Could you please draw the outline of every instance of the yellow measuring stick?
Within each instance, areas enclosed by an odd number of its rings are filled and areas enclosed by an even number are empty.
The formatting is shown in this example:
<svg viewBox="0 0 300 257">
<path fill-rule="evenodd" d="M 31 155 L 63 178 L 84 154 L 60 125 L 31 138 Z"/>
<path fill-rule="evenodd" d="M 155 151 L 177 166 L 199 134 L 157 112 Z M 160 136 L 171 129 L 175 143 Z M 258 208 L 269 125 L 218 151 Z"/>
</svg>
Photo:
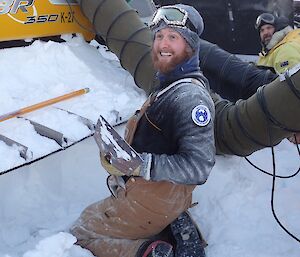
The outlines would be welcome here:
<svg viewBox="0 0 300 257">
<path fill-rule="evenodd" d="M 53 98 L 27 107 L 23 108 L 20 109 L 6 114 L 0 115 L 0 122 L 10 119 L 17 116 L 22 115 L 53 104 L 58 102 L 62 101 L 78 96 L 85 94 L 89 92 L 89 88 L 85 88 L 83 89 L 82 89 Z"/>
</svg>

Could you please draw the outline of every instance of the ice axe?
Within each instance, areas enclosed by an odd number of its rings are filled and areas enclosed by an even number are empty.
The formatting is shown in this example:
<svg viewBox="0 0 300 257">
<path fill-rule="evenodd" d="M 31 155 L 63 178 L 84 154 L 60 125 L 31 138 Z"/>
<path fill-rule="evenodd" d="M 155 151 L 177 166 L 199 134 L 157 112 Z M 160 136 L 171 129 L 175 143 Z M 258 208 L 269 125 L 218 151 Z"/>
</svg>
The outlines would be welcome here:
<svg viewBox="0 0 300 257">
<path fill-rule="evenodd" d="M 10 119 L 14 117 L 28 113 L 45 107 L 53 104 L 59 102 L 78 96 L 88 93 L 90 91 L 89 88 L 85 88 L 83 89 L 82 89 L 75 91 L 47 100 L 41 102 L 15 111 L 1 115 L 0 116 L 0 122 Z"/>
</svg>

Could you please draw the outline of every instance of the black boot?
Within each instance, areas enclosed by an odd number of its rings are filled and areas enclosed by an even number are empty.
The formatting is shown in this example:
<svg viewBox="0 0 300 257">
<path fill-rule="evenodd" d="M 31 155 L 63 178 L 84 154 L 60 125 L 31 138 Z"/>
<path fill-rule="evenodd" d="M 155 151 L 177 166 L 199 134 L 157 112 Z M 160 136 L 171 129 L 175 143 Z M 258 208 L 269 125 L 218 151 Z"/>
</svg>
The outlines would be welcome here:
<svg viewBox="0 0 300 257">
<path fill-rule="evenodd" d="M 195 223 L 187 212 L 183 212 L 177 219 L 170 224 L 171 230 L 176 241 L 175 257 L 205 257 L 205 252 L 204 248 L 207 244 L 202 237 Z"/>
<path fill-rule="evenodd" d="M 173 246 L 165 241 L 158 240 L 156 241 L 148 241 L 143 244 L 142 244 L 137 253 L 136 257 L 174 257 Z"/>
</svg>

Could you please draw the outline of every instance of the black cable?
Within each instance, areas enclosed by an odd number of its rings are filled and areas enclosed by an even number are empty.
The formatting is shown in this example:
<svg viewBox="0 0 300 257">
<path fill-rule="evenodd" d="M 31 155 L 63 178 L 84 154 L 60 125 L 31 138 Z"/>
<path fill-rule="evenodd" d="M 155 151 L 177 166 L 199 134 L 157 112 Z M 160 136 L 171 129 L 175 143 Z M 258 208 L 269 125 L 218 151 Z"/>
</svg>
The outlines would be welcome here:
<svg viewBox="0 0 300 257">
<path fill-rule="evenodd" d="M 271 148 L 272 156 L 272 161 L 273 173 L 271 174 L 261 169 L 254 165 L 253 166 L 264 173 L 272 176 L 273 177 L 272 182 L 271 203 L 271 208 L 273 216 L 276 221 L 283 230 L 290 236 L 298 242 L 300 243 L 300 239 L 298 238 L 294 235 L 287 229 L 284 226 L 280 221 L 277 216 L 275 212 L 274 204 L 275 188 L 276 177 L 281 178 L 289 178 L 295 176 L 299 173 L 300 167 L 296 173 L 290 176 L 285 176 L 287 177 L 276 175 L 276 164 L 275 159 L 274 146 L 272 143 L 272 138 L 270 128 L 271 127 L 270 122 L 274 124 L 273 122 L 274 120 L 267 117 L 269 113 L 266 106 L 266 101 L 264 96 L 263 87 L 262 89 L 258 91 L 258 100 L 262 108 L 267 119 L 266 118 L 267 124 L 267 130 L 269 138 L 269 143 Z M 298 153 L 300 156 L 300 153 L 298 145 L 297 146 Z M 245 158 L 252 166 L 252 163 L 245 157 Z"/>
<path fill-rule="evenodd" d="M 283 230 L 290 236 L 298 242 L 300 243 L 300 239 L 298 238 L 294 235 L 288 230 L 285 228 L 278 218 L 275 212 L 274 203 L 275 188 L 276 172 L 276 167 L 274 150 L 274 146 L 271 146 L 272 154 L 272 158 L 273 174 L 272 185 L 271 202 L 271 206 L 273 217 L 274 217 L 276 221 Z M 270 142 L 272 142 L 271 139 L 270 127 L 268 126 L 267 126 Z"/>
<path fill-rule="evenodd" d="M 267 124 L 269 125 L 269 122 L 271 122 L 275 125 L 276 125 L 285 130 L 290 131 L 290 129 L 282 125 L 272 117 L 271 118 L 270 112 L 267 107 L 266 101 L 264 95 L 264 86 L 257 91 L 257 99 L 267 119 Z M 285 78 L 288 85 L 290 89 L 295 95 L 295 96 L 299 98 L 299 90 L 297 90 L 290 77 L 286 72 L 285 74 Z M 246 137 L 255 143 L 257 143 L 249 134 L 243 127 L 238 114 L 236 110 L 236 118 L 239 126 Z M 255 168 L 268 175 L 273 176 L 275 176 L 274 175 L 264 170 L 260 168 L 254 164 L 246 157 L 244 157 L 248 163 L 254 167 Z M 297 175 L 300 171 L 300 166 L 297 171 L 293 174 L 288 176 L 283 176 L 275 175 L 278 178 L 291 178 Z M 300 152 L 298 144 L 296 144 L 297 152 L 298 150 L 298 154 L 300 157 Z M 268 126 L 267 126 L 269 132 L 270 134 L 269 126 Z M 294 134 L 295 140 L 296 142 L 296 137 Z M 270 139 L 271 140 L 271 136 Z M 271 145 L 271 141 L 270 142 Z"/>
<path fill-rule="evenodd" d="M 270 176 L 272 176 L 274 175 L 270 173 L 259 167 L 252 162 L 246 157 L 244 157 L 247 162 L 252 166 L 263 173 Z M 291 178 L 297 175 L 300 171 L 300 166 L 297 171 L 294 173 L 290 175 L 286 176 L 276 175 L 276 178 L 281 178 L 286 179 Z M 298 144 L 296 144 L 297 152 L 298 150 L 298 154 L 300 157 L 300 150 Z"/>
</svg>

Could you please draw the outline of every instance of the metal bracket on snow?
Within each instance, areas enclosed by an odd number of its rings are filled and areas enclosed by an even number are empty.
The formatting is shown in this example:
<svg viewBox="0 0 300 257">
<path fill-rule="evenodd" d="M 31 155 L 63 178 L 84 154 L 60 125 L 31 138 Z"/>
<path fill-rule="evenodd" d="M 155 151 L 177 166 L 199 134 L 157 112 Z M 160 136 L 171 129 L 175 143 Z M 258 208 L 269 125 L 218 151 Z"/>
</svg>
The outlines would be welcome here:
<svg viewBox="0 0 300 257">
<path fill-rule="evenodd" d="M 28 119 L 25 120 L 27 120 L 32 124 L 36 132 L 40 135 L 46 137 L 55 141 L 62 147 L 68 146 L 67 145 L 70 140 L 67 139 L 62 133 L 50 128 L 38 123 Z"/>
<path fill-rule="evenodd" d="M 20 154 L 20 156 L 26 160 L 31 160 L 33 156 L 33 154 L 29 149 L 28 151 L 28 147 L 25 146 L 20 143 L 17 142 L 3 135 L 0 135 L 0 140 L 2 141 L 9 146 L 11 146 L 16 145 Z"/>
</svg>

